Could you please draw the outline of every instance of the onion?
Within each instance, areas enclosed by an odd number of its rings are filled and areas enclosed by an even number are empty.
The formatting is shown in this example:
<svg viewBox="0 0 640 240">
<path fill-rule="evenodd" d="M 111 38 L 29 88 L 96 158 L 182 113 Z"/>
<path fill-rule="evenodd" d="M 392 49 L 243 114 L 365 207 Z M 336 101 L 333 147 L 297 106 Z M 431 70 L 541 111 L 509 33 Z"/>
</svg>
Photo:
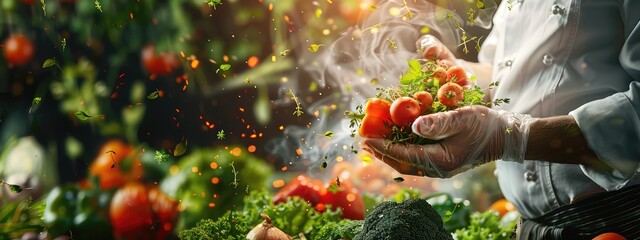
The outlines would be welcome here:
<svg viewBox="0 0 640 240">
<path fill-rule="evenodd" d="M 261 217 L 265 219 L 265 221 L 259 224 L 250 231 L 247 235 L 246 239 L 249 240 L 291 240 L 293 239 L 281 230 L 277 228 L 272 225 L 271 220 L 265 213 L 261 213 Z"/>
</svg>

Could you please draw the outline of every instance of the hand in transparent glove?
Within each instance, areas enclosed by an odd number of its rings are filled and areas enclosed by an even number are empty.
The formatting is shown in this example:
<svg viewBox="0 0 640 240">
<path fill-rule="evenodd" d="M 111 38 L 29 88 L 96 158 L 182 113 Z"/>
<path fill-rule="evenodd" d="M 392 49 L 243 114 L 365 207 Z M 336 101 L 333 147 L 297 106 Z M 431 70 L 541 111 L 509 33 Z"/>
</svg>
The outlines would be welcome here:
<svg viewBox="0 0 640 240">
<path fill-rule="evenodd" d="M 383 139 L 365 138 L 362 142 L 362 148 L 403 174 L 422 175 L 433 177 L 447 178 L 487 162 L 502 158 L 502 160 L 523 162 L 529 131 L 529 127 L 532 120 L 531 116 L 503 111 L 496 111 L 483 106 L 469 106 L 446 112 L 436 113 L 422 116 L 415 120 L 412 126 L 413 132 L 425 138 L 441 141 L 434 144 L 420 145 L 390 144 L 388 140 Z"/>
<path fill-rule="evenodd" d="M 422 57 L 426 59 L 436 59 L 441 60 L 445 64 L 449 66 L 456 65 L 460 65 L 454 54 L 445 46 L 442 42 L 432 35 L 424 35 L 418 39 L 416 43 L 416 47 L 422 52 Z"/>
</svg>

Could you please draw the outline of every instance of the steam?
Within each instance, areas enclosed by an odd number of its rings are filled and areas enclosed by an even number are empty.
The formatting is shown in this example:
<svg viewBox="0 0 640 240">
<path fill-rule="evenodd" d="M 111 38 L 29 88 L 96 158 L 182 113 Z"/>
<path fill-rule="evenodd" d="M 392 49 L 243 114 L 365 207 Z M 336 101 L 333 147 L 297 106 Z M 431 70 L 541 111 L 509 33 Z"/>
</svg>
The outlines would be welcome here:
<svg viewBox="0 0 640 240">
<path fill-rule="evenodd" d="M 297 51 L 301 55 L 298 65 L 304 71 L 325 90 L 324 96 L 313 96 L 321 98 L 307 104 L 303 101 L 305 112 L 312 114 L 318 112 L 317 118 L 307 126 L 288 126 L 284 132 L 284 138 L 271 141 L 267 147 L 272 153 L 280 156 L 295 168 L 307 168 L 310 176 L 316 178 L 325 178 L 331 175 L 318 170 L 324 161 L 331 167 L 336 160 L 358 161 L 356 152 L 360 150 L 358 143 L 350 134 L 349 121 L 344 115 L 345 110 L 354 110 L 357 106 L 376 94 L 376 88 L 397 85 L 402 74 L 407 68 L 407 60 L 419 58 L 420 54 L 416 44 L 417 40 L 427 32 L 436 37 L 450 49 L 456 49 L 460 41 L 461 33 L 455 22 L 461 23 L 464 27 L 466 19 L 461 18 L 454 12 L 424 0 L 413 1 L 393 0 L 383 0 L 378 4 L 373 12 L 356 26 L 351 27 L 334 42 L 326 46 L 322 46 L 318 52 L 313 53 L 306 50 L 307 46 L 303 46 Z M 477 11 L 476 25 L 483 27 L 490 27 L 490 19 L 496 7 L 492 1 L 485 1 L 493 4 L 486 6 L 485 10 Z M 286 99 L 284 92 L 289 89 L 298 89 L 299 98 L 304 100 L 306 96 L 296 86 L 296 81 L 291 81 L 290 85 L 282 87 L 281 96 Z M 324 135 L 328 132 L 333 133 L 332 138 Z"/>
</svg>

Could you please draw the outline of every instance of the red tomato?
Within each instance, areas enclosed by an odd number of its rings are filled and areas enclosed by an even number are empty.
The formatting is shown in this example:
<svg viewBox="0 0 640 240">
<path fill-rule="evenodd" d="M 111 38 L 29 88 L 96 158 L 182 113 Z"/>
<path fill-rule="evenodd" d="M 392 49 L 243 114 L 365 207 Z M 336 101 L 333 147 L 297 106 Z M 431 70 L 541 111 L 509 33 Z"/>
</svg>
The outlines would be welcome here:
<svg viewBox="0 0 640 240">
<path fill-rule="evenodd" d="M 363 137 L 372 138 L 385 138 L 391 131 L 391 125 L 393 124 L 390 120 L 386 121 L 376 116 L 369 115 L 365 115 L 360 125 L 359 131 L 359 135 Z"/>
<path fill-rule="evenodd" d="M 462 67 L 458 66 L 453 66 L 447 70 L 447 75 L 446 82 L 452 82 L 456 83 L 461 86 L 466 86 L 467 84 L 467 76 L 465 71 Z"/>
<path fill-rule="evenodd" d="M 611 232 L 607 232 L 599 235 L 592 239 L 595 240 L 624 240 L 628 239 L 619 234 Z"/>
<path fill-rule="evenodd" d="M 119 140 L 110 140 L 104 144 L 98 153 L 98 155 L 89 168 L 89 174 L 99 176 L 100 184 L 101 189 L 109 189 L 121 186 L 130 181 L 134 181 L 142 178 L 143 174 L 143 170 L 139 154 L 132 146 L 130 146 Z"/>
<path fill-rule="evenodd" d="M 416 100 L 412 98 L 408 97 L 400 97 L 393 102 L 391 106 L 391 118 L 393 122 L 397 125 L 401 127 L 405 127 L 413 123 L 416 118 L 420 116 L 421 112 L 420 103 Z"/>
<path fill-rule="evenodd" d="M 164 193 L 157 187 L 151 187 L 148 192 L 148 198 L 151 203 L 151 207 L 155 217 L 154 223 L 157 224 L 156 231 L 156 239 L 164 239 L 168 238 L 177 220 L 178 214 L 178 206 L 177 202 Z"/>
<path fill-rule="evenodd" d="M 150 44 L 143 48 L 141 56 L 143 64 L 149 73 L 161 76 L 169 74 L 173 72 L 177 68 L 178 64 L 177 58 L 174 54 L 166 52 L 160 53 L 156 53 L 155 46 Z"/>
<path fill-rule="evenodd" d="M 141 183 L 131 182 L 120 189 L 115 193 L 111 201 L 110 208 L 110 217 L 115 237 L 123 239 L 153 239 L 153 224 L 154 226 L 153 212 L 146 188 Z"/>
<path fill-rule="evenodd" d="M 288 184 L 275 194 L 272 200 L 275 204 L 285 202 L 288 197 L 298 196 L 305 200 L 313 206 L 321 202 L 321 196 L 325 190 L 323 186 L 321 181 L 317 180 L 313 181 L 306 175 L 299 175 L 291 180 Z"/>
<path fill-rule="evenodd" d="M 336 192 L 332 192 L 328 190 L 326 192 L 323 196 L 322 201 L 325 205 L 330 205 L 332 209 L 338 208 L 342 208 L 342 218 L 358 220 L 362 220 L 365 216 L 364 211 L 365 211 L 364 204 L 363 200 L 358 190 L 352 186 L 352 184 L 348 181 L 342 181 L 338 188 Z"/>
<path fill-rule="evenodd" d="M 463 100 L 463 94 L 462 90 L 463 90 L 461 86 L 455 83 L 451 82 L 450 82 L 441 86 L 437 94 L 438 100 L 444 105 L 451 108 L 456 107 L 459 102 Z"/>
<path fill-rule="evenodd" d="M 504 216 L 506 214 L 511 211 L 515 211 L 516 209 L 515 205 L 503 198 L 494 202 L 489 208 L 491 210 L 495 211 L 499 213 L 500 217 Z"/>
<path fill-rule="evenodd" d="M 31 61 L 35 51 L 33 43 L 28 38 L 23 35 L 19 34 L 13 34 L 6 39 L 4 43 L 4 56 L 8 63 L 15 65 L 24 65 Z"/>
<path fill-rule="evenodd" d="M 444 68 L 440 67 L 437 67 L 432 74 L 431 77 L 439 82 L 439 84 L 444 84 L 446 80 L 447 76 L 447 72 Z"/>
<path fill-rule="evenodd" d="M 414 98 L 420 102 L 419 107 L 420 105 L 420 110 L 421 114 L 423 114 L 429 111 L 433 102 L 433 98 L 431 94 L 429 92 L 425 91 L 421 91 L 414 93 L 413 98 Z"/>
<path fill-rule="evenodd" d="M 370 98 L 369 100 L 368 98 L 364 111 L 366 115 L 369 115 L 379 117 L 382 119 L 391 119 L 390 111 L 391 103 L 383 99 L 377 98 Z"/>
</svg>

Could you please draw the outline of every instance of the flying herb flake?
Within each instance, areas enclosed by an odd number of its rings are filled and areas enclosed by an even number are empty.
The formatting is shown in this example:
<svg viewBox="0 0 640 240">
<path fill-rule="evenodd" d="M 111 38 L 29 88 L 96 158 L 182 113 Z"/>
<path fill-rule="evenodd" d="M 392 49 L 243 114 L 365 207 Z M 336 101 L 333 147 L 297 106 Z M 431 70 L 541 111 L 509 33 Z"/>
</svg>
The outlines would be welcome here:
<svg viewBox="0 0 640 240">
<path fill-rule="evenodd" d="M 414 18 L 413 17 L 413 14 L 408 5 L 407 1 L 405 0 L 403 0 L 403 6 L 407 11 L 406 15 L 405 13 L 404 16 L 405 17 L 406 17 L 410 19 Z"/>
<path fill-rule="evenodd" d="M 330 191 L 330 192 L 335 194 L 336 193 L 340 190 L 339 186 L 335 185 L 337 184 L 332 183 L 328 189 L 326 190 Z"/>
<path fill-rule="evenodd" d="M 426 26 L 425 26 L 423 27 L 422 27 L 420 31 L 422 35 L 423 34 L 428 34 L 430 32 L 430 28 Z"/>
<path fill-rule="evenodd" d="M 454 209 L 449 211 L 449 210 L 445 212 L 445 214 L 443 218 L 443 222 L 447 222 L 450 221 L 453 215 L 453 214 L 457 208 L 458 206 L 458 205 L 457 203 L 454 207 Z"/>
<path fill-rule="evenodd" d="M 284 50 L 280 52 L 280 56 L 287 56 L 291 50 Z"/>
<path fill-rule="evenodd" d="M 100 3 L 99 0 L 95 0 L 95 5 L 96 9 L 102 13 L 102 8 Z"/>
<path fill-rule="evenodd" d="M 326 168 L 328 164 L 327 162 L 323 162 L 320 167 L 322 169 L 326 169 Z"/>
<path fill-rule="evenodd" d="M 216 70 L 216 72 L 217 74 L 220 70 L 225 71 L 229 70 L 231 67 L 231 65 L 229 64 L 221 64 L 219 68 L 219 69 Z"/>
<path fill-rule="evenodd" d="M 328 138 L 332 138 L 334 135 L 334 133 L 330 131 L 326 131 L 324 134 L 324 136 Z"/>
<path fill-rule="evenodd" d="M 218 140 L 222 140 L 225 139 L 226 135 L 225 137 L 225 133 L 224 130 L 221 130 L 217 132 L 217 138 Z"/>
<path fill-rule="evenodd" d="M 43 64 L 42 68 L 46 68 L 58 65 L 57 61 L 54 59 L 49 58 L 51 59 L 46 59 Z"/>
<path fill-rule="evenodd" d="M 393 179 L 395 182 L 399 183 L 404 182 L 405 179 L 402 177 L 397 177 Z"/>
<path fill-rule="evenodd" d="M 475 10 L 473 8 L 469 8 L 468 12 L 467 10 L 468 19 L 470 23 L 471 26 L 475 25 Z"/>
<path fill-rule="evenodd" d="M 156 149 L 154 159 L 158 164 L 162 164 L 169 161 L 171 159 L 171 155 L 165 150 L 163 149 L 159 151 L 157 150 Z"/>
<path fill-rule="evenodd" d="M 251 78 L 247 77 L 244 81 L 245 84 L 251 84 Z"/>
<path fill-rule="evenodd" d="M 234 165 L 234 162 L 231 162 L 230 165 L 232 169 L 232 172 L 234 176 L 234 179 L 232 183 L 231 181 L 231 185 L 233 185 L 236 189 L 239 184 L 237 180 L 237 172 Z"/>
<path fill-rule="evenodd" d="M 477 0 L 476 3 L 477 8 L 479 9 L 483 9 L 485 8 L 484 1 L 485 0 Z"/>
<path fill-rule="evenodd" d="M 24 189 L 19 185 L 6 183 L 4 180 L 0 180 L 0 184 L 2 184 L 7 185 L 7 186 L 11 192 L 15 193 L 19 193 L 23 191 Z"/>
<path fill-rule="evenodd" d="M 83 111 L 78 111 L 73 114 L 79 119 L 79 120 L 84 121 L 91 117 L 93 117 L 89 115 Z"/>
<path fill-rule="evenodd" d="M 316 53 L 314 52 L 316 52 L 320 49 L 318 48 L 322 45 L 316 44 L 311 44 L 307 49 L 308 51 Z"/>
<path fill-rule="evenodd" d="M 177 144 L 174 149 L 173 154 L 175 157 L 183 155 L 186 151 L 186 147 L 187 143 L 185 142 L 181 142 Z"/>
<path fill-rule="evenodd" d="M 37 105 L 41 102 L 41 97 L 35 97 L 32 101 L 32 107 L 36 106 Z"/>
<path fill-rule="evenodd" d="M 67 43 L 66 38 L 63 38 L 61 41 L 62 52 L 64 52 L 66 48 Z"/>
<path fill-rule="evenodd" d="M 213 7 L 215 11 L 216 9 L 216 5 L 222 5 L 222 0 L 205 0 L 204 2 L 208 4 L 208 6 Z"/>
<path fill-rule="evenodd" d="M 41 3 L 44 16 L 46 16 L 46 7 L 45 0 L 40 0 L 40 4 Z"/>
<path fill-rule="evenodd" d="M 287 93 L 287 94 L 291 95 L 292 100 L 295 102 L 296 106 L 295 110 L 293 114 L 294 115 L 298 117 L 299 117 L 304 114 L 303 113 L 300 103 L 299 99 L 295 95 L 292 89 L 289 89 Z"/>
<path fill-rule="evenodd" d="M 336 182 L 337 186 L 340 186 L 341 183 L 339 177 L 336 177 Z"/>
<path fill-rule="evenodd" d="M 395 41 L 391 40 L 392 39 L 387 39 L 388 43 L 389 41 L 389 46 L 396 51 L 398 50 L 398 48 Z"/>
<path fill-rule="evenodd" d="M 372 12 L 373 11 L 377 9 L 378 8 L 374 5 L 370 5 L 369 8 Z"/>
<path fill-rule="evenodd" d="M 147 96 L 147 99 L 157 99 L 159 96 L 159 92 L 157 88 L 156 90 L 151 93 Z"/>
</svg>

